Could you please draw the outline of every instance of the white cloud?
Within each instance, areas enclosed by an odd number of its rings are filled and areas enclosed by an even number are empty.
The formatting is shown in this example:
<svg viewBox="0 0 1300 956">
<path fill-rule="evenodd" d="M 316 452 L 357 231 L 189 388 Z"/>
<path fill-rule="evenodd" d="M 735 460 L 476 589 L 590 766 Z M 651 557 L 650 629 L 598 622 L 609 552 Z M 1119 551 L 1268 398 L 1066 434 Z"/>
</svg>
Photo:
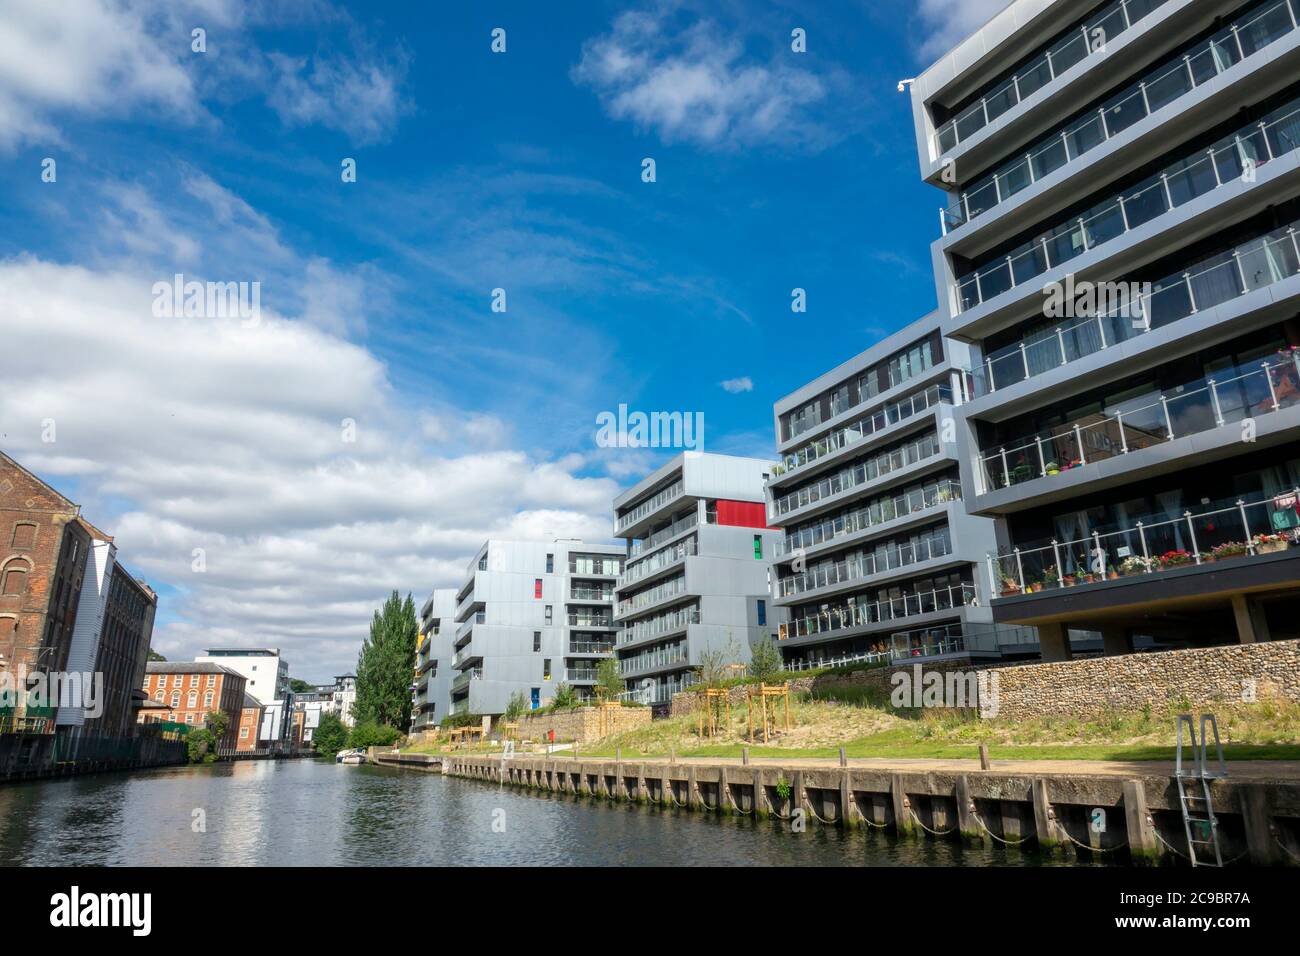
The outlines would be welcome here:
<svg viewBox="0 0 1300 956">
<path fill-rule="evenodd" d="M 719 383 L 722 388 L 729 393 L 735 394 L 753 391 L 753 384 L 752 379 L 748 376 L 744 376 L 725 380 Z"/>
<path fill-rule="evenodd" d="M 158 647 L 167 656 L 189 656 L 211 642 L 266 643 L 284 648 L 296 674 L 323 678 L 352 665 L 372 609 L 392 588 L 421 592 L 458 581 L 473 550 L 487 536 L 577 536 L 607 540 L 609 504 L 617 489 L 612 479 L 576 477 L 580 459 L 545 460 L 517 450 L 492 447 L 504 425 L 447 409 L 444 416 L 465 422 L 456 454 L 436 454 L 423 437 L 418 413 L 409 414 L 396 403 L 383 366 L 369 351 L 305 322 L 264 313 L 260 326 L 243 329 L 237 320 L 154 318 L 150 311 L 152 274 L 71 266 L 25 257 L 0 262 L 0 300 L 6 302 L 6 348 L 13 354 L 52 358 L 12 365 L 0 393 L 0 427 L 6 451 L 57 485 L 77 478 L 86 516 L 116 536 L 124 564 L 151 581 L 178 588 L 163 599 L 165 613 L 181 620 L 158 627 Z M 42 444 L 41 421 L 56 421 L 57 442 Z M 190 570 L 195 547 L 206 550 L 206 573 Z M 344 418 L 357 421 L 356 443 L 343 441 Z M 488 446 L 474 445 L 474 435 L 487 434 Z"/>
<path fill-rule="evenodd" d="M 610 32 L 587 42 L 573 74 L 576 81 L 593 87 L 610 116 L 633 121 L 638 127 L 654 129 L 666 142 L 687 141 L 707 146 L 732 148 L 771 142 L 792 146 L 823 141 L 828 134 L 807 118 L 807 107 L 826 96 L 826 84 L 817 75 L 774 57 L 767 63 L 749 62 L 740 39 L 714 22 L 703 20 L 678 30 L 669 12 L 630 11 L 617 17 Z"/>
<path fill-rule="evenodd" d="M 961 40 L 973 33 L 1009 4 L 1010 0 L 921 0 L 918 12 L 925 35 L 919 52 L 927 63 L 944 55 Z"/>
<path fill-rule="evenodd" d="M 405 108 L 399 93 L 406 69 L 403 60 L 392 64 L 371 60 L 361 62 L 345 59 L 316 56 L 309 59 L 274 53 L 269 56 L 273 83 L 267 101 L 286 125 L 299 126 L 315 123 L 345 133 L 354 144 L 366 145 L 387 140 Z"/>
</svg>

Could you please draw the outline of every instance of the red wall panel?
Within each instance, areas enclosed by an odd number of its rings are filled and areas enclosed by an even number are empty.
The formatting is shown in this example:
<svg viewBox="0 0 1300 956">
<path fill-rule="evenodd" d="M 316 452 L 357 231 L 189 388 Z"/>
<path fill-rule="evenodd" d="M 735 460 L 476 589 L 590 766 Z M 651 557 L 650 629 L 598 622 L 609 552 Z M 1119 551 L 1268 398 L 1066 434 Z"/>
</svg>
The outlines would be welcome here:
<svg viewBox="0 0 1300 956">
<path fill-rule="evenodd" d="M 717 523 L 721 525 L 767 529 L 765 505 L 761 502 L 747 502 L 718 499 L 716 503 L 717 515 Z"/>
</svg>

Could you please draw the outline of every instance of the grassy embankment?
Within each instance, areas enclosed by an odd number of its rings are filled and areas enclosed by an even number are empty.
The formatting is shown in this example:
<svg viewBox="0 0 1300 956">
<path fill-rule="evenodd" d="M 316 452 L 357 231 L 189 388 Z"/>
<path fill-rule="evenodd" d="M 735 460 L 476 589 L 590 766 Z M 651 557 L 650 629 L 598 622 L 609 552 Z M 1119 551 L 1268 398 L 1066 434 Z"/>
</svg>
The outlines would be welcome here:
<svg viewBox="0 0 1300 956">
<path fill-rule="evenodd" d="M 791 698 L 791 729 L 764 745 L 747 743 L 745 705 L 733 706 L 730 726 L 714 738 L 698 736 L 695 716 L 666 719 L 580 747 L 580 756 L 613 756 L 618 749 L 624 757 L 693 756 L 739 757 L 745 745 L 755 757 L 836 757 L 842 745 L 849 757 L 918 758 L 976 758 L 979 744 L 988 744 L 992 759 L 1172 760 L 1174 756 L 1174 715 L 1191 710 L 1176 703 L 1163 710 L 1115 713 L 1089 719 L 981 720 L 969 712 L 893 709 L 880 694 L 860 685 L 845 685 Z M 1231 760 L 1268 759 L 1300 760 L 1300 704 L 1283 700 L 1215 706 L 1226 757 Z M 491 745 L 475 749 L 488 753 L 500 751 Z M 425 752 L 440 752 L 434 745 Z"/>
</svg>

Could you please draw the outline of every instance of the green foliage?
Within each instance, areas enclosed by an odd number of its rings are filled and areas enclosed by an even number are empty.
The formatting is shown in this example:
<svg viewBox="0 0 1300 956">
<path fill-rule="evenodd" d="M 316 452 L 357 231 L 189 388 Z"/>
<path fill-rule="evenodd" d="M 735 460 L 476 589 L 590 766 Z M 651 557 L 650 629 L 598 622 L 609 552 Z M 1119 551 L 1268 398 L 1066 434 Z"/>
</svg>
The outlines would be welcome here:
<svg viewBox="0 0 1300 956">
<path fill-rule="evenodd" d="M 611 658 L 606 658 L 601 660 L 597 667 L 596 686 L 605 690 L 605 699 L 614 702 L 625 689 L 625 683 L 618 669 L 617 662 Z"/>
<path fill-rule="evenodd" d="M 313 692 L 314 686 L 305 680 L 297 678 L 291 678 L 289 682 L 290 689 L 294 694 Z"/>
<path fill-rule="evenodd" d="M 778 779 L 775 786 L 776 792 L 782 801 L 789 800 L 791 793 L 791 784 L 781 775 Z"/>
<path fill-rule="evenodd" d="M 390 746 L 398 741 L 402 736 L 401 732 L 396 728 L 389 725 L 380 724 L 370 721 L 357 723 L 352 729 L 348 739 L 348 745 L 352 748 L 360 748 Z"/>
<path fill-rule="evenodd" d="M 214 736 L 213 732 L 205 727 L 193 730 L 185 737 L 188 758 L 191 763 L 212 763 L 218 759 L 218 737 Z"/>
<path fill-rule="evenodd" d="M 149 648 L 147 660 L 150 662 L 166 662 L 167 658 L 155 650 L 151 648 Z"/>
<path fill-rule="evenodd" d="M 765 682 L 780 672 L 783 667 L 783 661 L 779 651 L 769 635 L 764 634 L 753 645 L 751 649 L 751 661 L 748 668 L 750 676 L 761 682 Z"/>
<path fill-rule="evenodd" d="M 403 601 L 394 590 L 381 609 L 375 612 L 370 627 L 370 632 L 360 652 L 357 669 L 357 693 L 353 713 L 358 725 L 365 723 L 404 727 L 410 724 L 412 704 L 410 689 L 415 660 L 418 632 L 414 602 L 410 595 Z"/>
<path fill-rule="evenodd" d="M 576 690 L 569 684 L 562 682 L 557 685 L 551 704 L 551 709 L 561 709 L 570 708 L 578 706 L 580 702 L 578 698 Z"/>
<path fill-rule="evenodd" d="M 527 711 L 529 703 L 528 699 L 521 689 L 510 696 L 504 712 L 504 719 L 510 721 L 515 721 Z"/>
<path fill-rule="evenodd" d="M 349 736 L 349 730 L 338 715 L 333 713 L 323 713 L 320 718 L 319 724 L 313 735 L 313 742 L 316 752 L 320 756 L 333 759 L 339 751 L 347 747 Z"/>
<path fill-rule="evenodd" d="M 470 726 L 477 726 L 481 725 L 482 719 L 481 715 L 466 712 L 447 716 L 441 720 L 439 726 L 444 729 L 451 729 Z"/>
<path fill-rule="evenodd" d="M 226 712 L 219 710 L 208 711 L 205 717 L 205 726 L 212 734 L 218 742 L 225 736 L 230 726 L 230 718 Z"/>
</svg>

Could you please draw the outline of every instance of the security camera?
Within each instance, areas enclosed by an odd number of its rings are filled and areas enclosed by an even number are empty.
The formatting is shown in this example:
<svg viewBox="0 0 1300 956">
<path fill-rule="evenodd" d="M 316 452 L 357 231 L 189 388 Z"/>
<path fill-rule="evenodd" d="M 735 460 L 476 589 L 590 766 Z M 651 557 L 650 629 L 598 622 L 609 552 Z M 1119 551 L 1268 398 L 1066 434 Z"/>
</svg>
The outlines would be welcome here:
<svg viewBox="0 0 1300 956">
<path fill-rule="evenodd" d="M 900 80 L 897 85 L 897 91 L 901 93 L 905 91 L 906 86 L 915 83 L 915 78 L 906 79 Z"/>
</svg>

